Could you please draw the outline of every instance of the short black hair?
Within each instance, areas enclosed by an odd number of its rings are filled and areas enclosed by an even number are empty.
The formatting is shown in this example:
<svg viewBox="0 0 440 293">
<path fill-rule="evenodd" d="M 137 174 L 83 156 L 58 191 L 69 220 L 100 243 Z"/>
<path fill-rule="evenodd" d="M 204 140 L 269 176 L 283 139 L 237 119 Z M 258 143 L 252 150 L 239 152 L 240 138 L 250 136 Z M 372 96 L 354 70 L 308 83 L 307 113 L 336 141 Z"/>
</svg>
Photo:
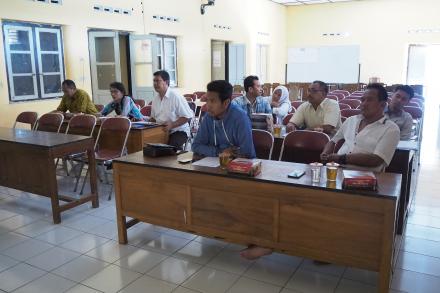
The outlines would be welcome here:
<svg viewBox="0 0 440 293">
<path fill-rule="evenodd" d="M 160 76 L 169 86 L 170 82 L 170 76 L 168 72 L 164 70 L 158 70 L 160 71 L 156 71 L 153 75 L 154 76 Z"/>
<path fill-rule="evenodd" d="M 110 84 L 110 88 L 114 88 L 118 90 L 123 93 L 124 97 L 126 94 L 126 90 L 124 86 L 121 82 L 113 82 Z"/>
<path fill-rule="evenodd" d="M 67 79 L 63 81 L 62 84 L 64 86 L 71 88 L 76 89 L 76 85 L 73 80 Z"/>
<path fill-rule="evenodd" d="M 244 80 L 244 86 L 245 92 L 248 92 L 249 87 L 253 87 L 254 83 L 255 80 L 259 80 L 260 79 L 256 76 L 250 75 L 252 76 L 247 76 Z"/>
<path fill-rule="evenodd" d="M 224 80 L 214 80 L 216 81 L 211 81 L 207 86 L 207 91 L 214 92 L 218 93 L 219 97 L 222 102 L 228 99 L 232 98 L 233 89 L 232 85 L 228 82 Z"/>
<path fill-rule="evenodd" d="M 409 95 L 409 99 L 413 98 L 414 96 L 414 91 L 412 87 L 408 85 L 399 85 L 395 88 L 394 92 L 396 92 L 400 90 L 408 94 Z"/>
<path fill-rule="evenodd" d="M 319 80 L 316 80 L 312 82 L 312 84 L 316 83 L 319 84 L 321 90 L 322 90 L 326 93 L 324 94 L 328 94 L 329 90 L 329 89 L 328 85 L 324 82 Z"/>
<path fill-rule="evenodd" d="M 384 86 L 378 83 L 370 83 L 372 84 L 368 84 L 366 88 L 367 90 L 372 89 L 373 89 L 377 90 L 378 94 L 379 101 L 384 101 L 385 103 L 388 99 L 388 93 L 384 87 Z"/>
</svg>

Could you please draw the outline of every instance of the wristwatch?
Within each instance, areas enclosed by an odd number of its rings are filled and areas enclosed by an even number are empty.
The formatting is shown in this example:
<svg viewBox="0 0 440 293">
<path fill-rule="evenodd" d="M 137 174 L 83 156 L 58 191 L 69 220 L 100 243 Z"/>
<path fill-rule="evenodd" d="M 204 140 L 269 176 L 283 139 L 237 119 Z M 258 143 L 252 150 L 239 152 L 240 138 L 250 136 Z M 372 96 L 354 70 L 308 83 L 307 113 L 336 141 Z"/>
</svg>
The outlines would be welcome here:
<svg viewBox="0 0 440 293">
<path fill-rule="evenodd" d="M 346 163 L 346 154 L 344 154 L 340 156 L 339 159 L 339 163 L 345 165 Z"/>
</svg>

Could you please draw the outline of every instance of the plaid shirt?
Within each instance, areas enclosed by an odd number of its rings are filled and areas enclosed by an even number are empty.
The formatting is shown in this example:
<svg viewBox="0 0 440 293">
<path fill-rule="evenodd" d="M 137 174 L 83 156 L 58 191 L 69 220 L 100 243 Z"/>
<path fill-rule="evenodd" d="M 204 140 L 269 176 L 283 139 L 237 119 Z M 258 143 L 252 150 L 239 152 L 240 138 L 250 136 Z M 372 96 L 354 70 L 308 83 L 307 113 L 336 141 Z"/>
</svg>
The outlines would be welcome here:
<svg viewBox="0 0 440 293">
<path fill-rule="evenodd" d="M 266 98 L 260 96 L 256 98 L 255 102 L 252 105 L 245 95 L 234 99 L 232 102 L 234 104 L 247 113 L 250 118 L 252 113 L 264 113 L 271 114 L 272 112 L 271 106 L 270 105 Z"/>
</svg>

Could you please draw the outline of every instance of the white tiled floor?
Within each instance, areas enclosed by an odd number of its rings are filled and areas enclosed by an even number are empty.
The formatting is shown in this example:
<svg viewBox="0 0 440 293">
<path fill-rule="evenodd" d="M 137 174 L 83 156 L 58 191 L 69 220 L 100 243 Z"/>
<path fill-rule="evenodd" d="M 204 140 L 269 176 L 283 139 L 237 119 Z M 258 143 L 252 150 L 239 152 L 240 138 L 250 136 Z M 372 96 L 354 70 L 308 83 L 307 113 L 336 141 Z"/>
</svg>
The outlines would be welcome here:
<svg viewBox="0 0 440 293">
<path fill-rule="evenodd" d="M 114 199 L 108 203 L 106 199 L 107 185 L 100 184 L 101 197 L 100 208 L 94 210 L 87 204 L 63 214 L 61 225 L 53 225 L 49 199 L 6 188 L 0 187 L 0 292 L 61 292 L 80 293 L 103 292 L 153 292 L 198 293 L 202 292 L 257 293 L 261 292 L 304 293 L 332 292 L 343 293 L 357 293 L 376 292 L 377 273 L 334 265 L 316 265 L 312 260 L 275 253 L 252 262 L 241 259 L 238 253 L 242 246 L 229 244 L 218 240 L 201 237 L 143 223 L 136 225 L 128 230 L 129 245 L 118 245 Z M 440 183 L 437 177 L 440 170 L 440 153 L 436 136 L 425 134 L 416 200 L 412 208 L 392 281 L 390 292 L 427 293 L 440 293 Z M 71 189 L 72 178 L 60 177 L 61 184 Z"/>
</svg>

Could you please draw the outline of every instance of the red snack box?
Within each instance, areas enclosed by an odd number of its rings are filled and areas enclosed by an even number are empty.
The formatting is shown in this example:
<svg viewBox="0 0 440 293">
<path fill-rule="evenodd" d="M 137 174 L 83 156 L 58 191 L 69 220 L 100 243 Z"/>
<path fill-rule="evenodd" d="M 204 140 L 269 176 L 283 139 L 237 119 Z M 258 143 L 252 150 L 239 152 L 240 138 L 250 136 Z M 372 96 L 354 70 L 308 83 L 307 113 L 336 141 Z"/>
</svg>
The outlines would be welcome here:
<svg viewBox="0 0 440 293">
<path fill-rule="evenodd" d="M 377 184 L 377 180 L 373 172 L 366 171 L 344 170 L 343 171 L 343 188 L 352 189 L 363 189 L 376 190 Z"/>
<path fill-rule="evenodd" d="M 261 173 L 261 167 L 262 163 L 261 160 L 255 159 L 251 159 L 237 158 L 230 162 L 227 167 L 227 171 L 230 173 L 235 173 L 242 174 L 254 177 Z"/>
</svg>

